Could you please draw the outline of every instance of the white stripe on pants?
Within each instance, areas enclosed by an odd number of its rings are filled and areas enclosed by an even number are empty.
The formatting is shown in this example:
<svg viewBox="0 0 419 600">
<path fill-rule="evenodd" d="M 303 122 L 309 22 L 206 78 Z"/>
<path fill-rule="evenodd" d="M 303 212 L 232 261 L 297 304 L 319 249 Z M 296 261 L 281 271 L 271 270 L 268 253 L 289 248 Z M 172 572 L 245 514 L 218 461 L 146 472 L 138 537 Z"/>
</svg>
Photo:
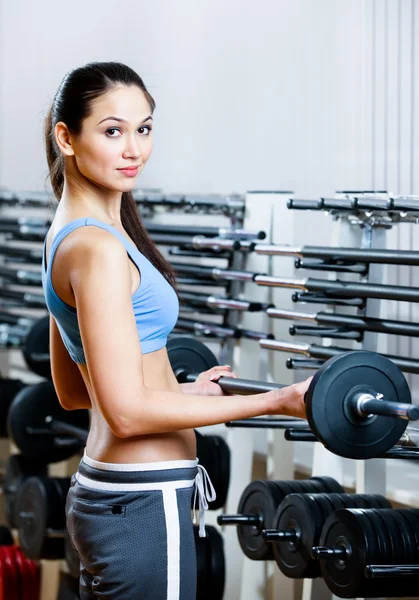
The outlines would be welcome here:
<svg viewBox="0 0 419 600">
<path fill-rule="evenodd" d="M 163 490 L 163 498 L 167 536 L 167 600 L 179 600 L 180 596 L 180 534 L 178 510 L 177 499 L 177 494 L 175 489 Z"/>
</svg>

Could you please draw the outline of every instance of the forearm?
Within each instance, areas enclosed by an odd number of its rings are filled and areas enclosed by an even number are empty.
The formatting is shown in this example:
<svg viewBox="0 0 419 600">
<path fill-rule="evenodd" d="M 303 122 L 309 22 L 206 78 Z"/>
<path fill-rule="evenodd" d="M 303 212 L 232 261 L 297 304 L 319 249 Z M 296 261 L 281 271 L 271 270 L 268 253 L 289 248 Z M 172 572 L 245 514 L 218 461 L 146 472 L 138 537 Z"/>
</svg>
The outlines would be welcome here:
<svg viewBox="0 0 419 600">
<path fill-rule="evenodd" d="M 196 394 L 200 395 L 199 385 L 195 382 L 188 382 L 190 383 L 185 383 L 179 384 L 180 387 L 182 392 L 189 395 Z"/>
<path fill-rule="evenodd" d="M 146 388 L 143 397 L 136 407 L 125 416 L 120 415 L 117 435 L 124 437 L 162 433 L 194 428 L 228 422 L 228 421 L 275 413 L 290 414 L 289 405 L 294 401 L 295 391 L 290 387 L 261 394 L 242 396 L 237 395 L 225 396 L 205 396 L 193 394 L 186 394 Z"/>
</svg>

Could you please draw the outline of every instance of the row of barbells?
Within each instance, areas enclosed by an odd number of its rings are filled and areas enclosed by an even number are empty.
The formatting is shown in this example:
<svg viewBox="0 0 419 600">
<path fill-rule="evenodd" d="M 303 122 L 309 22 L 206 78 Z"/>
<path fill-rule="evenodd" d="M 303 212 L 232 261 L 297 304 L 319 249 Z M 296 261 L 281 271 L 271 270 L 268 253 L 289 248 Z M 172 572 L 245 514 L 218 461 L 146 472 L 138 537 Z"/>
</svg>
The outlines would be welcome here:
<svg viewBox="0 0 419 600">
<path fill-rule="evenodd" d="M 292 481 L 253 481 L 242 492 L 237 515 L 220 515 L 217 520 L 221 526 L 236 525 L 240 547 L 246 556 L 253 560 L 275 560 L 282 573 L 291 578 L 313 578 L 322 577 L 333 594 L 343 598 L 366 597 L 417 597 L 419 586 L 419 510 L 411 509 L 395 510 L 384 496 L 367 494 L 345 494 L 343 488 L 330 477 L 314 477 L 306 480 Z"/>
</svg>

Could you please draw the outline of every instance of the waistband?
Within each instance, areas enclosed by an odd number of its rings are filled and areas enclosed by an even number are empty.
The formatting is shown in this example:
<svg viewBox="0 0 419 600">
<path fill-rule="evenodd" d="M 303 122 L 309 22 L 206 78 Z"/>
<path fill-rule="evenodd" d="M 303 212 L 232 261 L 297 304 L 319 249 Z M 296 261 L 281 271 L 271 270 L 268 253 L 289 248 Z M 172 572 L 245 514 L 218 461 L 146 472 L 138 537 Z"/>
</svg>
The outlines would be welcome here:
<svg viewBox="0 0 419 600">
<path fill-rule="evenodd" d="M 196 501 L 198 497 L 199 515 L 199 537 L 205 537 L 205 512 L 208 508 L 208 502 L 216 500 L 216 493 L 205 467 L 199 464 L 199 459 L 191 460 L 180 460 L 145 463 L 106 463 L 94 460 L 88 457 L 85 450 L 77 471 L 75 478 L 81 486 L 101 491 L 126 492 L 184 489 L 195 486 L 193 507 L 194 513 L 193 522 L 196 523 Z"/>
</svg>

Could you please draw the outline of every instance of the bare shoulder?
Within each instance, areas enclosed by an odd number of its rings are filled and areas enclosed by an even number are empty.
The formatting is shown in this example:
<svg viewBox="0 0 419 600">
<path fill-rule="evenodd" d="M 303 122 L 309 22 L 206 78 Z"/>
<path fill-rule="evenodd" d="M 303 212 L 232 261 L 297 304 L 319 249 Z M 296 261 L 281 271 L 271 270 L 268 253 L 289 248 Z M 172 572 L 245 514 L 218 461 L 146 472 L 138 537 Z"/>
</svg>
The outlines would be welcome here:
<svg viewBox="0 0 419 600">
<path fill-rule="evenodd" d="M 113 235 L 109 232 L 98 227 L 81 227 L 69 233 L 59 245 L 61 255 L 74 264 L 80 263 L 83 264 L 87 260 L 100 260 L 102 257 L 108 259 L 112 257 L 117 261 L 126 258 L 126 251 L 122 243 Z"/>
</svg>

